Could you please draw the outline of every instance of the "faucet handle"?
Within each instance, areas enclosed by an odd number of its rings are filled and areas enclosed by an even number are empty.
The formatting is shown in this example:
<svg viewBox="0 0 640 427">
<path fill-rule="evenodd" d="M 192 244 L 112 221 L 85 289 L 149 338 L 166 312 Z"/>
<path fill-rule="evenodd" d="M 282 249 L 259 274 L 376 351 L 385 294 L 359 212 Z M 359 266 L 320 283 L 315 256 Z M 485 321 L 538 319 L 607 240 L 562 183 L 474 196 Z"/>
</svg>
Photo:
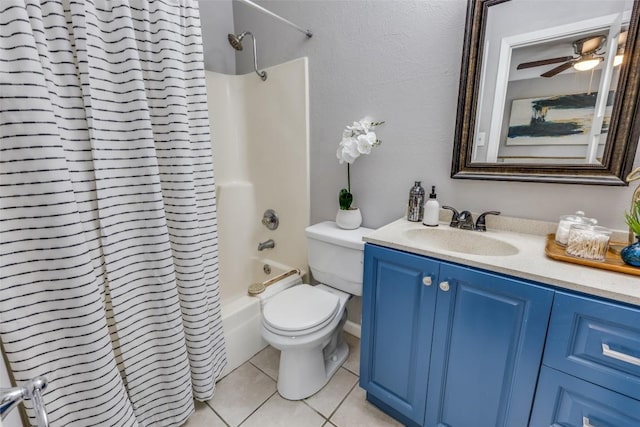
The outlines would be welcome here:
<svg viewBox="0 0 640 427">
<path fill-rule="evenodd" d="M 452 213 L 452 218 L 450 223 L 450 227 L 454 228 L 458 228 L 459 226 L 460 215 L 458 211 L 454 208 L 450 206 L 442 206 L 443 209 L 451 210 L 453 214 Z"/>
<path fill-rule="evenodd" d="M 498 211 L 488 211 L 483 213 L 477 218 L 477 220 L 475 226 L 475 230 L 478 231 L 484 232 L 487 230 L 486 227 L 485 219 L 486 215 L 499 215 L 502 213 Z"/>
<path fill-rule="evenodd" d="M 472 215 L 470 211 L 466 210 L 463 211 L 459 213 L 459 224 L 458 228 L 465 230 L 475 230 L 475 226 L 474 224 Z"/>
</svg>

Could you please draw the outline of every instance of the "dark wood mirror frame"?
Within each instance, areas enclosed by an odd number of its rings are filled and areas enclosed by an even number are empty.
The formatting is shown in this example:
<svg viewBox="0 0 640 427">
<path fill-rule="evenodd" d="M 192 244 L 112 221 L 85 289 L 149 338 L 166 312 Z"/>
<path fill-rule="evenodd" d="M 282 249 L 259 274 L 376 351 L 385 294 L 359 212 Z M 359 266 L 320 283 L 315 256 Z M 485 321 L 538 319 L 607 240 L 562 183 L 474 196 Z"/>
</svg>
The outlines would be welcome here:
<svg viewBox="0 0 640 427">
<path fill-rule="evenodd" d="M 621 95 L 615 97 L 611 121 L 602 161 L 602 165 L 552 165 L 471 163 L 472 155 L 475 123 L 477 115 L 477 103 L 480 86 L 485 28 L 490 7 L 511 0 L 469 0 L 468 3 L 462 59 L 451 177 L 458 179 L 477 179 L 610 185 L 627 185 L 625 178 L 632 168 L 640 134 L 640 51 L 639 36 L 640 0 L 634 2 L 625 49 L 625 62 L 622 66 L 616 93 Z"/>
</svg>

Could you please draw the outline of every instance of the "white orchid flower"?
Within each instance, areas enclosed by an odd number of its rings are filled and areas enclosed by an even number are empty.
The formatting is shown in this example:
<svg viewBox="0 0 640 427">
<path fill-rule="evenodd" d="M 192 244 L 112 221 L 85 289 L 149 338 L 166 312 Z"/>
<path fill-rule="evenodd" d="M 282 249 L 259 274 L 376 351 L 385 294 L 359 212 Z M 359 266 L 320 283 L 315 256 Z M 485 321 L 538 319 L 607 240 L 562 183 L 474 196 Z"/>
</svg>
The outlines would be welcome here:
<svg viewBox="0 0 640 427">
<path fill-rule="evenodd" d="M 341 140 L 337 153 L 337 157 L 341 163 L 345 162 L 349 163 L 353 163 L 357 157 L 359 157 L 360 153 L 358 149 L 358 144 L 356 138 L 348 137 Z"/>
<path fill-rule="evenodd" d="M 351 193 L 349 166 L 362 154 L 370 154 L 373 147 L 380 145 L 381 141 L 377 140 L 376 133 L 372 131 L 376 126 L 384 123 L 383 121 L 379 122 L 375 122 L 368 115 L 358 121 L 346 126 L 342 135 L 342 139 L 336 152 L 336 156 L 341 164 L 347 162 L 347 188 L 340 189 L 339 198 L 340 210 L 349 210 L 354 196 Z"/>
<path fill-rule="evenodd" d="M 357 149 L 360 154 L 370 154 L 371 150 L 375 145 L 376 141 L 376 136 L 374 132 L 371 132 L 361 135 L 356 138 L 357 144 Z"/>
<path fill-rule="evenodd" d="M 367 116 L 359 120 L 360 128 L 361 128 L 363 133 L 365 134 L 370 132 L 376 126 L 373 126 L 373 120 L 371 117 Z"/>
</svg>

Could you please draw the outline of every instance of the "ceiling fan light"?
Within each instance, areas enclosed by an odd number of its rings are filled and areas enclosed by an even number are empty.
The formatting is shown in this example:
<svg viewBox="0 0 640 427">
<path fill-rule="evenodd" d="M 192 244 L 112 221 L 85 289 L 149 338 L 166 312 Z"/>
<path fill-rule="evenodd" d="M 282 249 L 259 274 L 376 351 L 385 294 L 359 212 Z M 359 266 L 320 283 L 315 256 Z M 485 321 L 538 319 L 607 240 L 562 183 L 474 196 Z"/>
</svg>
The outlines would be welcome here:
<svg viewBox="0 0 640 427">
<path fill-rule="evenodd" d="M 586 71 L 590 70 L 594 68 L 600 63 L 602 59 L 600 58 L 588 58 L 590 59 L 585 59 L 577 62 L 573 64 L 574 69 L 578 71 Z"/>
<path fill-rule="evenodd" d="M 622 64 L 624 57 L 624 55 L 623 54 L 619 54 L 614 57 L 613 67 L 618 66 Z"/>
</svg>

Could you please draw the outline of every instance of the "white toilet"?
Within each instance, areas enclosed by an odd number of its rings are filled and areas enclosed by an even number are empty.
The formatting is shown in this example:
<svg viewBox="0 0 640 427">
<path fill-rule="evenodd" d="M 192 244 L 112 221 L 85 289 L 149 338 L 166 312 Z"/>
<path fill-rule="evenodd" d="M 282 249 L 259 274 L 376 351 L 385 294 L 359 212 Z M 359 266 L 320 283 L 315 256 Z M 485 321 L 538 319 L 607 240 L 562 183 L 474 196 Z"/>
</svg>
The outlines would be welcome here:
<svg viewBox="0 0 640 427">
<path fill-rule="evenodd" d="M 306 228 L 309 266 L 314 278 L 322 284 L 315 286 L 302 284 L 288 288 L 269 299 L 263 306 L 262 325 L 262 337 L 272 346 L 281 351 L 277 388 L 280 395 L 288 400 L 299 400 L 311 396 L 323 387 L 347 358 L 349 350 L 342 338 L 342 329 L 346 321 L 346 304 L 351 295 L 362 295 L 363 252 L 364 244 L 362 237 L 373 230 L 365 228 L 350 230 L 339 229 L 334 222 L 322 222 Z"/>
</svg>

